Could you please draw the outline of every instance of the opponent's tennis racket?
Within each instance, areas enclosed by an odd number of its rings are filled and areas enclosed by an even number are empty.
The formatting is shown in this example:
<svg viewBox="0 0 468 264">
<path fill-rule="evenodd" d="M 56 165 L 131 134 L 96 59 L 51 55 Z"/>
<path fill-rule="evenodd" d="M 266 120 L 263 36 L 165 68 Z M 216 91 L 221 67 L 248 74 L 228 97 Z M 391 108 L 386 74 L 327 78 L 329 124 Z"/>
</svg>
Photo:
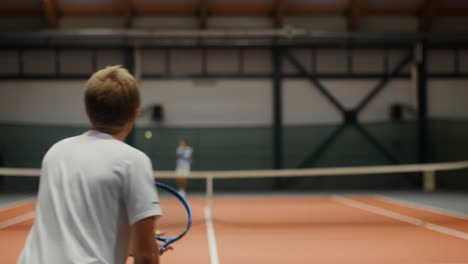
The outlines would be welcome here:
<svg viewBox="0 0 468 264">
<path fill-rule="evenodd" d="M 190 206 L 185 198 L 180 195 L 175 189 L 167 185 L 155 181 L 155 186 L 157 189 L 163 214 L 157 221 L 155 233 L 155 238 L 163 243 L 159 248 L 160 254 L 163 254 L 165 248 L 183 237 L 188 231 L 192 222 L 192 214 Z"/>
</svg>

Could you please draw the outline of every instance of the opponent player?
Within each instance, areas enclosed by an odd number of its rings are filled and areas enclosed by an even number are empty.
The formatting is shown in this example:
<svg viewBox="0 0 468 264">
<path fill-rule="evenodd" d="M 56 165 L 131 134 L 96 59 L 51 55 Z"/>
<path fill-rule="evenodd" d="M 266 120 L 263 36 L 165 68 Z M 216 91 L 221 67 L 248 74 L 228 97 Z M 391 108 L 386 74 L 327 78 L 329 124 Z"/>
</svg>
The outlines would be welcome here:
<svg viewBox="0 0 468 264">
<path fill-rule="evenodd" d="M 188 147 L 186 143 L 183 139 L 179 144 L 176 150 L 177 159 L 176 166 L 176 177 L 177 175 L 176 181 L 179 189 L 179 193 L 185 197 L 187 186 L 187 177 L 189 176 L 191 168 L 192 154 L 193 150 L 189 145 Z"/>
<path fill-rule="evenodd" d="M 161 214 L 159 199 L 153 184 L 153 170 L 149 158 L 142 152 L 122 142 L 126 138 L 133 126 L 140 103 L 140 92 L 135 80 L 125 69 L 113 65 L 97 72 L 87 81 L 84 98 L 86 112 L 92 126 L 90 130 L 81 135 L 62 140 L 50 148 L 43 159 L 37 203 L 35 221 L 18 261 L 19 264 L 53 264 L 76 263 L 122 264 L 126 261 L 130 227 L 134 232 L 133 256 L 135 263 L 159 263 L 158 247 L 153 234 L 156 217 Z"/>
</svg>

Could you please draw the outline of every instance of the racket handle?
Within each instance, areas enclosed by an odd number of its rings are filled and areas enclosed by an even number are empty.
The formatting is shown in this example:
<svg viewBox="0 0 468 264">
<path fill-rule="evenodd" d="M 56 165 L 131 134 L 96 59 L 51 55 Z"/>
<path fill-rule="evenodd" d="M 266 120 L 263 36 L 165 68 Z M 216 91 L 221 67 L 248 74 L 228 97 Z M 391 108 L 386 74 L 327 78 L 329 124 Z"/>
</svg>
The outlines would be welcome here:
<svg viewBox="0 0 468 264">
<path fill-rule="evenodd" d="M 165 246 L 163 245 L 162 244 L 159 248 L 159 255 L 162 255 L 164 252 Z"/>
</svg>

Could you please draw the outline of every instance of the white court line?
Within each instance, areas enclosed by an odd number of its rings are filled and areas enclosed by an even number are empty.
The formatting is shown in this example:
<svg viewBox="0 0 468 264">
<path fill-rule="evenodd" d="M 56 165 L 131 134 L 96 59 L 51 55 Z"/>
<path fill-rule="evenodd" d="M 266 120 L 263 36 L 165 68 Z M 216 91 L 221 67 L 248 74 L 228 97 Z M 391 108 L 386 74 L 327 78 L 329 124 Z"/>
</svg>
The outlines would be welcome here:
<svg viewBox="0 0 468 264">
<path fill-rule="evenodd" d="M 468 220 L 468 214 L 461 213 L 450 210 L 444 209 L 439 207 L 433 206 L 424 205 L 419 203 L 393 198 L 382 195 L 372 195 L 375 199 L 384 201 L 411 208 L 421 210 L 428 211 L 434 213 L 448 216 L 462 219 L 463 220 Z"/>
<path fill-rule="evenodd" d="M 365 203 L 356 201 L 348 198 L 336 196 L 335 195 L 334 199 L 339 202 L 348 206 L 356 208 L 397 220 L 403 222 L 415 225 L 424 228 L 447 235 L 463 239 L 468 241 L 468 233 L 449 228 L 428 222 L 424 221 L 420 219 L 402 214 L 375 206 L 369 205 Z"/>
<path fill-rule="evenodd" d="M 3 229 L 10 226 L 26 221 L 34 218 L 35 214 L 34 212 L 30 212 L 30 213 L 25 214 L 15 217 L 3 222 L 0 222 L 0 229 Z"/>
<path fill-rule="evenodd" d="M 15 207 L 20 206 L 24 204 L 28 203 L 35 200 L 35 198 L 33 197 L 31 198 L 27 198 L 23 199 L 8 203 L 3 206 L 0 206 L 0 212 L 3 211 L 14 208 Z"/>
<path fill-rule="evenodd" d="M 210 256 L 211 264 L 219 264 L 219 260 L 217 246 L 216 239 L 212 218 L 211 207 L 210 209 L 207 205 L 204 210 L 205 216 L 205 221 L 207 230 L 207 234 L 209 250 Z"/>
</svg>

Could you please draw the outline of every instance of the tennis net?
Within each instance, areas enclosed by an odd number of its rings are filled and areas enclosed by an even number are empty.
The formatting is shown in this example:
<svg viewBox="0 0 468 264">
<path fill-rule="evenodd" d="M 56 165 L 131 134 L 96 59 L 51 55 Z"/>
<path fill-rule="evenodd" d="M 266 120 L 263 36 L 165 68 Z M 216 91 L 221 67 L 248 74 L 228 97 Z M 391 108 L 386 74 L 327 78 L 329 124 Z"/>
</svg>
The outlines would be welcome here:
<svg viewBox="0 0 468 264">
<path fill-rule="evenodd" d="M 464 170 L 468 168 L 468 161 L 459 161 L 455 162 L 420 164 L 393 165 L 377 166 L 348 167 L 330 168 L 295 169 L 273 170 L 251 170 L 229 171 L 195 171 L 190 173 L 189 178 L 205 181 L 205 187 L 206 203 L 209 208 L 211 206 L 215 190 L 215 181 L 217 183 L 226 180 L 245 179 L 243 180 L 262 179 L 278 179 L 320 177 L 353 176 L 361 176 L 372 175 L 372 177 L 378 177 L 381 175 L 407 175 L 410 173 L 414 173 L 422 175 L 422 189 L 429 192 L 436 190 L 436 175 L 440 172 Z M 40 173 L 40 169 L 23 168 L 0 168 L 0 176 L 17 177 L 39 177 Z M 177 178 L 174 171 L 155 171 L 154 174 L 155 179 L 169 180 Z"/>
</svg>

